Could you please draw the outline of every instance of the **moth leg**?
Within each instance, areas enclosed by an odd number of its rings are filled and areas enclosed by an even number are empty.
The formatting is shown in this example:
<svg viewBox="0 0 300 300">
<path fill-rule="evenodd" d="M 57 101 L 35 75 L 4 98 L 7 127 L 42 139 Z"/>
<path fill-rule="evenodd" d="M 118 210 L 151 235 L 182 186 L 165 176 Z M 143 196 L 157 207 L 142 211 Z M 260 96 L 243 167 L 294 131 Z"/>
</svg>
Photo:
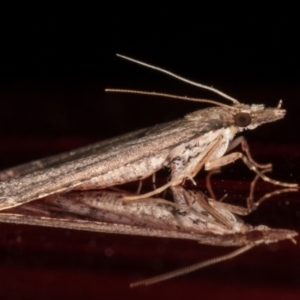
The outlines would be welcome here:
<svg viewBox="0 0 300 300">
<path fill-rule="evenodd" d="M 228 147 L 225 153 L 225 154 L 229 152 L 240 144 L 241 144 L 242 149 L 246 154 L 246 155 L 249 160 L 256 168 L 263 169 L 268 169 L 272 168 L 272 164 L 260 164 L 255 161 L 252 157 L 249 146 L 246 139 L 242 136 L 241 136 L 231 141 L 231 142 Z"/>
<path fill-rule="evenodd" d="M 209 199 L 209 204 L 217 209 L 225 209 L 235 214 L 244 216 L 249 214 L 258 208 L 259 205 L 266 200 L 276 195 L 289 192 L 297 192 L 299 188 L 288 188 L 274 191 L 266 194 L 262 196 L 259 200 L 255 202 L 254 199 L 254 194 L 255 186 L 257 181 L 260 177 L 261 176 L 257 175 L 256 176 L 251 183 L 250 192 L 248 197 L 247 198 L 247 207 L 243 207 L 226 203 L 222 203 L 219 201 L 215 201 L 215 199 Z M 264 170 L 263 173 L 270 171 L 270 169 L 266 170 Z"/>
<path fill-rule="evenodd" d="M 218 148 L 222 141 L 223 137 L 221 135 L 217 140 L 210 148 L 208 148 L 201 158 L 201 160 L 197 160 L 194 162 L 192 167 L 184 165 L 183 170 L 179 171 L 176 165 L 172 171 L 171 177 L 171 181 L 164 185 L 151 192 L 142 195 L 125 197 L 124 198 L 125 201 L 137 200 L 139 199 L 148 198 L 161 192 L 172 186 L 178 186 L 182 184 L 187 179 L 191 180 L 195 186 L 196 184 L 193 178 L 203 167 L 209 160 L 211 156 Z"/>
<path fill-rule="evenodd" d="M 154 192 L 156 189 L 157 191 L 156 180 L 156 173 L 153 173 L 152 176 L 152 184 Z M 163 192 L 162 198 L 164 199 L 166 197 L 166 193 L 167 189 L 166 188 Z M 154 195 L 157 197 L 158 197 L 158 194 Z M 140 194 L 140 191 L 139 192 Z"/>
<path fill-rule="evenodd" d="M 247 205 L 248 211 L 249 213 L 253 211 L 263 202 L 269 198 L 274 196 L 277 195 L 288 192 L 297 192 L 298 190 L 298 188 L 289 188 L 278 190 L 268 193 L 267 193 L 260 198 L 260 199 L 255 202 L 254 200 L 254 196 L 255 186 L 260 176 L 258 175 L 257 174 L 251 183 L 250 187 L 250 191 L 249 195 L 247 199 Z M 263 171 L 261 172 L 264 173 L 271 171 L 271 169 L 267 169 Z"/>
<path fill-rule="evenodd" d="M 239 159 L 242 159 L 245 164 L 248 168 L 256 173 L 261 178 L 265 181 L 271 183 L 275 185 L 286 186 L 284 187 L 295 188 L 299 186 L 296 184 L 288 183 L 280 181 L 274 180 L 264 175 L 263 172 L 259 171 L 257 167 L 251 162 L 247 156 L 240 152 L 235 152 L 219 158 L 213 161 L 210 161 L 205 164 L 205 169 L 208 170 L 219 168 L 235 161 Z"/>
<path fill-rule="evenodd" d="M 257 201 L 255 203 L 249 196 L 247 199 L 247 207 L 244 207 L 230 204 L 218 201 L 210 198 L 209 201 L 210 205 L 216 209 L 216 210 L 221 209 L 223 209 L 229 211 L 234 214 L 242 216 L 245 216 L 251 213 L 258 208 L 259 205 L 266 200 L 272 197 L 283 193 L 292 192 L 296 192 L 299 190 L 295 188 L 286 188 L 284 189 L 283 189 L 267 193 L 263 196 Z"/>
<path fill-rule="evenodd" d="M 166 184 L 160 187 L 155 190 L 148 193 L 143 194 L 139 195 L 131 196 L 126 196 L 122 199 L 126 202 L 124 203 L 131 201 L 136 201 L 136 200 L 148 198 L 154 195 L 156 195 L 164 191 L 171 186 L 172 186 L 173 182 L 171 181 Z"/>
<path fill-rule="evenodd" d="M 242 136 L 240 136 L 232 141 L 229 145 L 225 153 L 225 154 L 229 152 L 240 144 L 241 144 L 242 149 L 246 154 L 246 155 L 249 160 L 256 168 L 261 169 L 266 169 L 271 170 L 272 166 L 272 164 L 260 164 L 255 161 L 252 157 L 249 146 L 246 139 Z M 220 167 L 219 167 L 214 170 L 212 167 L 208 173 L 206 179 L 206 186 L 211 198 L 217 200 L 213 191 L 211 183 L 211 176 L 215 174 L 220 173 Z"/>
<path fill-rule="evenodd" d="M 156 190 L 156 173 L 153 173 L 152 177 L 152 181 L 153 189 Z"/>
<path fill-rule="evenodd" d="M 206 186 L 209 193 L 212 198 L 216 200 L 216 198 L 211 185 L 211 176 L 220 172 L 220 167 L 228 164 L 240 158 L 243 159 L 246 165 L 251 169 L 253 165 L 256 169 L 266 169 L 271 170 L 273 164 L 260 164 L 254 161 L 254 159 L 252 158 L 248 144 L 246 140 L 242 135 L 232 141 L 229 145 L 225 153 L 225 154 L 229 152 L 240 144 L 241 144 L 242 149 L 246 154 L 246 158 L 241 157 L 242 153 L 236 152 L 231 155 L 226 155 L 214 161 L 209 162 L 205 165 L 205 169 L 210 170 L 206 178 Z M 245 161 L 247 158 L 249 163 L 247 163 Z"/>
<path fill-rule="evenodd" d="M 139 180 L 138 188 L 137 189 L 136 194 L 140 194 L 142 187 L 143 184 L 143 180 Z"/>
<path fill-rule="evenodd" d="M 152 176 L 152 182 L 153 190 L 156 190 L 157 189 L 156 182 L 156 173 L 153 173 Z M 163 200 L 166 196 L 167 189 L 165 189 L 162 194 L 162 195 Z M 159 195 L 157 194 L 154 196 L 159 197 Z"/>
<path fill-rule="evenodd" d="M 206 187 L 211 198 L 215 199 L 216 201 L 217 199 L 213 190 L 211 183 L 211 177 L 215 174 L 219 174 L 221 172 L 220 168 L 216 169 L 213 169 L 209 171 L 205 179 L 206 183 Z"/>
<path fill-rule="evenodd" d="M 249 196 L 247 199 L 247 207 L 248 208 L 221 202 L 228 195 L 223 196 L 221 200 L 221 201 L 217 200 L 213 191 L 210 180 L 212 175 L 219 173 L 220 169 L 214 169 L 210 171 L 209 171 L 207 176 L 206 179 L 206 186 L 209 193 L 211 197 L 209 200 L 211 206 L 216 208 L 217 209 L 224 209 L 229 211 L 238 215 L 246 215 L 248 214 L 253 210 L 249 211 L 249 205 L 250 199 L 253 200 L 253 195 L 255 187 L 255 185 L 257 181 L 260 177 L 257 175 L 251 183 L 250 192 Z M 252 201 L 251 206 L 252 207 L 253 206 L 253 202 Z"/>
<path fill-rule="evenodd" d="M 199 213 L 208 216 L 212 216 L 211 220 L 209 220 L 212 224 L 216 220 L 227 228 L 232 230 L 232 225 L 228 219 L 223 215 L 211 206 L 206 195 L 199 191 L 194 192 L 185 190 L 182 186 L 171 187 L 172 195 L 173 193 L 174 202 L 179 205 L 184 207 L 185 205 L 192 209 L 196 212 L 196 216 L 199 216 Z M 180 211 L 178 214 L 180 215 Z"/>
</svg>

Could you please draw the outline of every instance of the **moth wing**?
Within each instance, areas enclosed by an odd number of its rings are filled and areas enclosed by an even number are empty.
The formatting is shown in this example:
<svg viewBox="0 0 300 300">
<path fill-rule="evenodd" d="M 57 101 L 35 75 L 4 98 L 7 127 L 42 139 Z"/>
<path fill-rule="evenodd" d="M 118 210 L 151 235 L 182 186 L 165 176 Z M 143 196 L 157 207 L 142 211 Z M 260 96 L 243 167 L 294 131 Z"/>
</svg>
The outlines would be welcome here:
<svg viewBox="0 0 300 300">
<path fill-rule="evenodd" d="M 0 181 L 5 181 L 14 178 L 20 177 L 40 170 L 48 168 L 57 166 L 80 158 L 87 157 L 94 154 L 103 152 L 117 144 L 128 141 L 129 140 L 138 138 L 145 134 L 143 133 L 149 129 L 145 128 L 133 132 L 109 139 L 89 145 L 70 151 L 65 152 L 55 155 L 47 157 L 16 166 L 8 169 L 2 170 L 0 173 Z"/>
<path fill-rule="evenodd" d="M 147 170 L 147 174 L 140 174 L 143 176 L 149 176 L 164 166 L 164 161 L 167 159 L 171 149 L 202 135 L 208 132 L 212 129 L 209 123 L 189 121 L 186 118 L 144 129 L 86 147 L 60 155 L 55 156 L 39 161 L 39 163 L 31 163 L 10 169 L 11 177 L 20 176 L 9 180 L 0 182 L 0 209 L 5 209 L 23 204 L 24 203 L 47 196 L 52 194 L 66 192 L 90 182 L 92 178 L 101 178 L 112 171 L 116 172 L 122 167 L 125 171 L 125 175 L 130 173 L 136 166 L 152 158 L 157 161 L 157 157 L 159 157 L 159 163 Z M 114 182 L 102 186 L 98 184 L 96 188 L 101 188 L 124 183 L 129 181 L 138 180 L 140 178 L 133 178 L 129 179 L 124 176 L 121 178 L 116 178 Z M 30 172 L 32 168 L 36 172 Z M 1 174 L 7 174 L 7 171 Z"/>
</svg>

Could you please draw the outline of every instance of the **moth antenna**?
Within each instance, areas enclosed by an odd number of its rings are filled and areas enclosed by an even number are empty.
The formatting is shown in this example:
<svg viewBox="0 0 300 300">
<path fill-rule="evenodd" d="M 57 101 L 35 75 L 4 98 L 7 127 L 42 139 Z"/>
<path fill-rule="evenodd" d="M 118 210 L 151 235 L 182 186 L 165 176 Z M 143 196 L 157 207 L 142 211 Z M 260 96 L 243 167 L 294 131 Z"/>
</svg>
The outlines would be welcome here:
<svg viewBox="0 0 300 300">
<path fill-rule="evenodd" d="M 151 278 L 136 282 L 130 285 L 131 288 L 140 286 L 144 285 L 146 286 L 160 282 L 166 280 L 179 276 L 187 274 L 205 267 L 224 261 L 230 259 L 239 255 L 249 250 L 255 246 L 255 245 L 251 244 L 240 248 L 228 254 L 211 259 L 183 268 L 160 275 Z"/>
<path fill-rule="evenodd" d="M 233 98 L 226 94 L 212 87 L 195 82 L 187 79 L 171 72 L 161 68 L 154 66 L 126 56 L 118 54 L 115 55 L 126 60 L 128 60 L 140 65 L 153 69 L 166 74 L 179 80 L 198 87 L 204 89 L 209 90 L 215 93 L 220 95 L 225 98 L 231 101 L 235 104 L 238 104 L 239 102 L 237 99 Z"/>
<path fill-rule="evenodd" d="M 215 105 L 228 108 L 233 109 L 233 107 L 229 105 L 224 104 L 213 100 L 196 98 L 184 96 L 180 96 L 176 95 L 163 93 L 151 92 L 134 90 L 118 89 L 111 89 L 109 88 L 104 90 L 107 92 L 122 93 L 127 93 L 145 95 L 156 96 L 161 97 L 177 99 L 188 101 L 198 102 L 214 104 Z"/>
</svg>

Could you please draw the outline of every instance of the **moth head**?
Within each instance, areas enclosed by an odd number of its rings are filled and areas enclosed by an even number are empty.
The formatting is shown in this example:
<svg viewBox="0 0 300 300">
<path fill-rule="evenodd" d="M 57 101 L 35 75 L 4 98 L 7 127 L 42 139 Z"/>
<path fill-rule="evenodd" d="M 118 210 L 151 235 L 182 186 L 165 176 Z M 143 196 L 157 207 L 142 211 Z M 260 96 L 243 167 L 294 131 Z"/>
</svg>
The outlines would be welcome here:
<svg viewBox="0 0 300 300">
<path fill-rule="evenodd" d="M 284 117 L 286 110 L 282 109 L 281 110 L 282 100 L 280 100 L 276 108 L 265 108 L 265 106 L 261 104 L 254 104 L 250 106 L 246 105 L 238 105 L 234 106 L 235 110 L 233 116 L 234 124 L 240 128 L 240 130 L 247 129 L 254 129 L 259 126 L 263 124 L 276 121 Z"/>
<path fill-rule="evenodd" d="M 264 243 L 265 244 L 274 243 L 283 240 L 289 239 L 293 242 L 295 242 L 294 237 L 298 236 L 297 232 L 289 230 L 281 229 L 273 229 L 263 225 L 261 225 L 253 228 L 253 229 L 246 233 L 246 237 L 248 242 L 251 243 L 256 244 L 256 245 Z"/>
</svg>

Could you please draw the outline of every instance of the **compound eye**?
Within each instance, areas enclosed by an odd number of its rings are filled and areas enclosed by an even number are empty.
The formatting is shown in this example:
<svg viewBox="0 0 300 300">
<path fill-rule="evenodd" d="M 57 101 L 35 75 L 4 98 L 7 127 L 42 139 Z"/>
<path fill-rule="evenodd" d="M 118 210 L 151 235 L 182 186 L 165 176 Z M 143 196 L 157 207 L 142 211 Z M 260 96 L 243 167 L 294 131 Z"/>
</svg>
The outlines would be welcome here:
<svg viewBox="0 0 300 300">
<path fill-rule="evenodd" d="M 234 117 L 235 124 L 240 127 L 244 127 L 248 126 L 251 122 L 251 118 L 250 114 L 241 112 L 242 113 L 237 113 Z"/>
</svg>

